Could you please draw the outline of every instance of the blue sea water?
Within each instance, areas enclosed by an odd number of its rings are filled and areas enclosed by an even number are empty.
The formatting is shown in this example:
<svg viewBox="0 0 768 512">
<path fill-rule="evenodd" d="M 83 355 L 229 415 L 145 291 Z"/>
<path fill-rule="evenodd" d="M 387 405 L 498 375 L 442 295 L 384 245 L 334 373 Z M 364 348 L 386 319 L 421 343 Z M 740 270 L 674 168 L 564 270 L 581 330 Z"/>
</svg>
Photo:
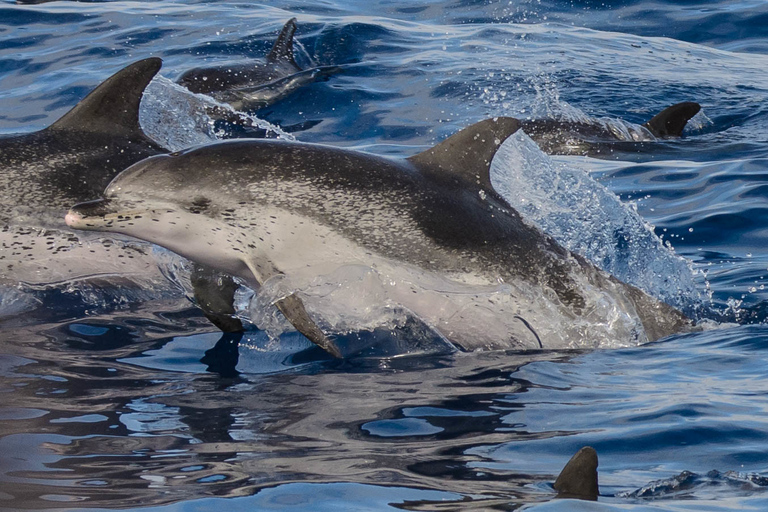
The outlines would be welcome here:
<svg viewBox="0 0 768 512">
<path fill-rule="evenodd" d="M 221 335 L 182 297 L 143 303 L 112 301 L 71 305 L 71 290 L 62 292 L 49 309 L 0 320 L 0 509 L 193 511 L 214 509 L 295 511 L 320 510 L 768 510 L 768 435 L 766 295 L 768 230 L 768 5 L 751 1 L 629 1 L 349 0 L 248 2 L 231 0 L 56 2 L 25 6 L 2 0 L 0 9 L 0 134 L 29 132 L 49 125 L 110 74 L 141 57 L 162 56 L 164 77 L 172 79 L 193 66 L 264 56 L 285 20 L 298 18 L 297 59 L 301 65 L 339 65 L 343 71 L 256 113 L 262 119 L 281 127 L 303 124 L 293 135 L 300 141 L 334 144 L 392 156 L 409 156 L 473 122 L 491 116 L 605 118 L 642 123 L 673 102 L 698 101 L 704 108 L 680 139 L 645 145 L 620 144 L 593 157 L 560 156 L 536 162 L 585 172 L 648 222 L 697 272 L 709 315 L 738 322 L 629 349 L 448 353 L 397 358 L 365 357 L 333 362 L 298 334 L 285 334 L 277 344 L 259 330 L 241 336 Z M 601 497 L 597 503 L 556 500 L 551 483 L 572 454 L 587 444 L 598 450 Z M 167 123 L 184 115 L 162 82 L 146 100 L 146 128 L 181 145 L 216 135 L 218 129 Z M 599 223 L 580 230 L 589 239 L 600 239 L 607 227 Z"/>
</svg>

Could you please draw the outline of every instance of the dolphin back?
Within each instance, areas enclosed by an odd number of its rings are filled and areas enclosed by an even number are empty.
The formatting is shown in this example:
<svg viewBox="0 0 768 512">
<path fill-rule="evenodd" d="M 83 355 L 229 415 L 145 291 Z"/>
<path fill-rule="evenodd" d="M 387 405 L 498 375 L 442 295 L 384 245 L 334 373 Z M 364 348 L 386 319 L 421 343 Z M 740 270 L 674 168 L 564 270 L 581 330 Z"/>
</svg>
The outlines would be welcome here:
<svg viewBox="0 0 768 512">
<path fill-rule="evenodd" d="M 694 102 L 683 102 L 671 106 L 663 110 L 655 116 L 644 125 L 654 136 L 663 138 L 670 137 L 680 137 L 689 120 L 697 114 L 701 108 L 699 104 Z"/>
<path fill-rule="evenodd" d="M 439 177 L 448 177 L 459 182 L 471 181 L 487 191 L 495 194 L 490 177 L 491 162 L 502 143 L 521 128 L 519 120 L 509 117 L 497 117 L 475 123 L 455 134 L 433 147 L 407 159 L 423 172 Z"/>
<path fill-rule="evenodd" d="M 55 131 L 72 131 L 115 135 L 130 138 L 146 138 L 139 124 L 139 109 L 144 89 L 161 68 L 162 62 L 160 58 L 153 57 L 136 62 L 117 72 L 101 84 L 71 110 L 47 129 Z"/>
<path fill-rule="evenodd" d="M 597 470 L 598 464 L 598 457 L 596 451 L 591 447 L 586 446 L 580 449 L 569 461 L 559 475 L 554 484 L 554 488 L 558 493 L 558 498 L 573 498 L 587 500 L 597 500 L 599 491 Z"/>
<path fill-rule="evenodd" d="M 294 59 L 293 48 L 293 37 L 296 30 L 296 18 L 292 18 L 287 21 L 269 53 L 266 58 L 267 62 L 274 63 L 282 61 L 286 61 L 299 68 Z"/>
</svg>

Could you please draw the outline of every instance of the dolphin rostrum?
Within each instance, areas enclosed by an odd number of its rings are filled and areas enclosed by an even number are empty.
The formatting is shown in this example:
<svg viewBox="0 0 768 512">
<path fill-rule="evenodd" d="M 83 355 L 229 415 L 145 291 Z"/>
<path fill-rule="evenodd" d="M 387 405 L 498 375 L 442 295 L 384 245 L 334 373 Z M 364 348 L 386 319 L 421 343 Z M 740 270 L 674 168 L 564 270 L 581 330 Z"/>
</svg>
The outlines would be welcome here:
<svg viewBox="0 0 768 512">
<path fill-rule="evenodd" d="M 158 268 L 156 259 L 150 255 L 151 247 L 143 242 L 76 235 L 62 222 L 62 215 L 72 203 L 98 197 L 109 182 L 124 168 L 146 157 L 168 152 L 144 133 L 139 124 L 139 109 L 144 89 L 161 68 L 162 60 L 154 57 L 135 62 L 109 77 L 62 117 L 47 128 L 31 133 L 0 138 L 0 286 L 5 287 L 0 298 L 20 285 L 25 289 L 37 291 L 78 281 L 84 290 L 84 280 L 91 284 L 104 282 L 130 284 L 143 288 L 168 288 L 169 284 Z M 195 272 L 210 273 L 209 269 L 199 269 Z M 198 299 L 205 304 L 203 292 Z M 203 291 L 203 284 L 194 287 Z"/>
<path fill-rule="evenodd" d="M 661 139 L 680 137 L 688 121 L 700 111 L 700 104 L 693 102 L 682 102 L 666 108 L 641 126 L 631 126 L 621 122 L 606 122 L 595 120 L 591 122 L 548 119 L 533 119 L 521 121 L 522 130 L 537 143 L 544 152 L 550 154 L 565 154 L 590 155 L 603 152 L 603 147 L 610 148 L 618 142 L 650 142 Z"/>
<path fill-rule="evenodd" d="M 236 110 L 256 110 L 274 103 L 301 87 L 337 72 L 339 68 L 334 66 L 318 67 L 302 70 L 294 60 L 293 39 L 296 28 L 296 18 L 291 18 L 284 26 L 264 62 L 252 62 L 195 68 L 184 72 L 176 81 L 194 93 L 206 94 L 231 105 Z"/>
<path fill-rule="evenodd" d="M 342 355 L 333 338 L 337 325 L 323 300 L 340 287 L 332 285 L 339 280 L 350 283 L 351 296 L 336 295 L 333 304 L 346 298 L 350 310 L 364 316 L 370 312 L 361 297 L 386 305 L 402 307 L 464 349 L 593 347 L 616 339 L 631 345 L 663 337 L 687 328 L 691 323 L 681 312 L 616 279 L 566 249 L 526 221 L 491 187 L 489 165 L 501 143 L 520 128 L 518 119 L 493 118 L 472 125 L 422 153 L 399 160 L 328 146 L 270 140 L 231 141 L 147 159 L 125 170 L 107 188 L 102 199 L 73 206 L 65 218 L 71 228 L 124 233 L 159 244 L 190 259 L 246 280 L 262 293 L 275 292 L 274 303 L 297 330 L 333 354 Z M 349 326 L 349 317 L 339 322 Z"/>
</svg>

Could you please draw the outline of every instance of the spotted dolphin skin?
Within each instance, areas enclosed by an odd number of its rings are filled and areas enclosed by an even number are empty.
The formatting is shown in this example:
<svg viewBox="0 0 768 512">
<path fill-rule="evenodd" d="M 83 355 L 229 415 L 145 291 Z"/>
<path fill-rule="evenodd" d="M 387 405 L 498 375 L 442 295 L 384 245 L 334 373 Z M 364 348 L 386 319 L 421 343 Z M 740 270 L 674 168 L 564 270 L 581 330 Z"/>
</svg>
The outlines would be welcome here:
<svg viewBox="0 0 768 512">
<path fill-rule="evenodd" d="M 154 242 L 195 261 L 239 277 L 264 291 L 278 289 L 273 302 L 299 332 L 335 355 L 344 355 L 334 341 L 336 325 L 322 302 L 338 279 L 348 283 L 358 294 L 348 298 L 349 308 L 363 316 L 371 311 L 359 303 L 377 289 L 373 302 L 399 305 L 464 349 L 573 347 L 602 340 L 625 340 L 629 345 L 657 339 L 688 328 L 689 320 L 675 309 L 614 278 L 564 248 L 527 222 L 493 189 L 490 179 L 490 163 L 501 143 L 520 128 L 518 119 L 496 118 L 478 122 L 418 155 L 399 160 L 328 146 L 271 140 L 231 141 L 147 159 L 122 172 L 106 189 L 103 199 L 74 206 L 65 218 L 71 228 L 123 233 Z"/>
<path fill-rule="evenodd" d="M 47 128 L 36 132 L 0 138 L 0 316 L 4 316 L 3 301 L 9 288 L 14 291 L 20 286 L 35 293 L 77 282 L 77 289 L 92 298 L 94 286 L 107 289 L 122 302 L 128 289 L 140 290 L 139 296 L 144 299 L 156 294 L 150 288 L 161 294 L 176 289 L 162 274 L 148 244 L 134 240 L 119 240 L 81 233 L 77 236 L 64 224 L 62 216 L 72 203 L 99 197 L 104 188 L 120 171 L 143 158 L 168 152 L 144 133 L 139 124 L 139 109 L 143 91 L 162 66 L 160 58 L 148 58 L 129 65 L 108 78 L 66 114 Z M 233 286 L 231 278 L 197 264 L 191 273 L 195 297 L 203 310 L 215 324 L 228 331 L 241 329 L 240 321 L 221 315 L 227 308 L 221 305 L 214 311 L 207 305 L 218 298 L 207 291 L 212 281 L 224 287 Z M 116 285 L 125 287 L 122 293 Z"/>
<path fill-rule="evenodd" d="M 292 18 L 286 23 L 265 60 L 215 66 L 194 68 L 185 72 L 178 78 L 177 82 L 192 92 L 209 95 L 220 101 L 230 104 L 236 110 L 253 111 L 274 103 L 301 87 L 339 71 L 335 66 L 318 67 L 302 70 L 294 60 L 293 39 L 296 28 L 296 19 Z"/>
<path fill-rule="evenodd" d="M 149 58 L 129 65 L 106 80 L 61 118 L 44 130 L 0 138 L 0 316 L 5 316 L 9 293 L 16 294 L 20 288 L 34 293 L 73 282 L 115 280 L 117 275 L 126 276 L 143 295 L 154 284 L 168 285 L 157 267 L 157 262 L 149 256 L 149 244 L 137 241 L 123 243 L 84 233 L 76 235 L 62 221 L 61 217 L 73 201 L 79 201 L 98 196 L 105 186 L 124 168 L 142 159 L 166 151 L 143 133 L 139 125 L 139 107 L 144 89 L 161 67 L 161 59 Z"/>
<path fill-rule="evenodd" d="M 593 122 L 573 121 L 564 121 L 552 119 L 539 119 L 525 120 L 521 122 L 523 131 L 535 141 L 543 151 L 549 154 L 561 154 L 592 155 L 610 152 L 617 142 L 650 142 L 661 139 L 681 137 L 684 129 L 690 119 L 700 111 L 700 104 L 693 102 L 682 102 L 666 108 L 641 126 L 630 126 L 619 122 L 613 123 L 597 120 Z"/>
</svg>

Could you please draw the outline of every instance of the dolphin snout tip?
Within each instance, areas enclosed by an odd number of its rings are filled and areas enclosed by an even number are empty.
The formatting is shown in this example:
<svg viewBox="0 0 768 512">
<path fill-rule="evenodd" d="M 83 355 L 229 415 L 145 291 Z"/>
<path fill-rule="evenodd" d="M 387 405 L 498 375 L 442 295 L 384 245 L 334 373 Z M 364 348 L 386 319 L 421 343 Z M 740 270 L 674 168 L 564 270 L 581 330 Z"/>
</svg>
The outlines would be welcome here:
<svg viewBox="0 0 768 512">
<path fill-rule="evenodd" d="M 88 227 L 92 227 L 92 225 L 85 226 L 86 221 L 90 222 L 103 217 L 111 212 L 111 205 L 109 201 L 104 199 L 100 199 L 78 204 L 70 208 L 64 219 L 67 226 L 74 228 L 83 229 Z"/>
<path fill-rule="evenodd" d="M 65 216 L 65 222 L 67 226 L 72 227 L 77 227 L 82 220 L 82 216 L 76 212 L 71 208 Z"/>
</svg>

